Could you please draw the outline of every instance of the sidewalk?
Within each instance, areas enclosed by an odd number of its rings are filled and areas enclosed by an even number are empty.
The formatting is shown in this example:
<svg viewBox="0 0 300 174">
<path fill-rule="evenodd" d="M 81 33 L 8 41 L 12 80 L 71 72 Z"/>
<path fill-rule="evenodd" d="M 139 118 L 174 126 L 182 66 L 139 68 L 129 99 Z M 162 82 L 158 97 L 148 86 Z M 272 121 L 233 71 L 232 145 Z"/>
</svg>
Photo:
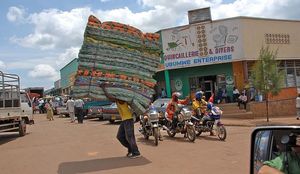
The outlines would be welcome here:
<svg viewBox="0 0 300 174">
<path fill-rule="evenodd" d="M 261 126 L 265 126 L 270 125 L 268 126 L 283 125 L 296 125 L 300 126 L 300 120 L 298 120 L 297 121 L 296 116 L 288 116 L 283 117 L 269 118 L 269 122 L 266 121 L 266 118 L 252 119 L 245 119 L 225 118 L 221 119 L 223 124 L 227 126 L 237 126 L 252 127 Z"/>
</svg>

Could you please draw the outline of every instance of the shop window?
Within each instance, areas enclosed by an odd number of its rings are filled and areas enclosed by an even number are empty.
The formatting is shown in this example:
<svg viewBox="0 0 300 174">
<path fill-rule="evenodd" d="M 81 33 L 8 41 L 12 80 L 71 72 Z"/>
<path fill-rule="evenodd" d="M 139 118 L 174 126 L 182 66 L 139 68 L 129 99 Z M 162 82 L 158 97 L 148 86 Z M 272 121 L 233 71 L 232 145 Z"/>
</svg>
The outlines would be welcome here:
<svg viewBox="0 0 300 174">
<path fill-rule="evenodd" d="M 300 85 L 300 68 L 296 68 L 296 81 L 298 88 Z"/>
<path fill-rule="evenodd" d="M 294 66 L 295 61 L 291 60 L 287 60 L 289 61 L 286 61 L 286 67 L 294 67 L 295 65 Z"/>
<path fill-rule="evenodd" d="M 290 87 L 296 86 L 295 73 L 295 69 L 293 68 L 287 68 L 286 75 L 287 73 L 287 86 Z"/>
<path fill-rule="evenodd" d="M 280 71 L 282 71 L 284 75 L 283 78 L 284 76 L 283 83 L 283 88 L 287 87 L 286 81 L 287 83 L 287 77 L 286 79 L 287 75 L 286 77 L 286 72 L 284 67 L 280 67 L 279 70 Z"/>
<path fill-rule="evenodd" d="M 295 62 L 295 66 L 298 67 L 300 67 L 300 60 L 296 60 Z"/>
</svg>

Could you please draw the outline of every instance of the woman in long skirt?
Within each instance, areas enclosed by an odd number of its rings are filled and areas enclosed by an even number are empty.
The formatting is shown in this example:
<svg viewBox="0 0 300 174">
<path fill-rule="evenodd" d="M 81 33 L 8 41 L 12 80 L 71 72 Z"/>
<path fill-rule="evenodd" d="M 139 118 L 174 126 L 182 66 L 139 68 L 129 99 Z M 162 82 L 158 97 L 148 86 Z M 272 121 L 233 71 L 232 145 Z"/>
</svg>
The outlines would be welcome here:
<svg viewBox="0 0 300 174">
<path fill-rule="evenodd" d="M 54 120 L 53 115 L 54 115 L 53 112 L 51 105 L 47 102 L 45 106 L 46 107 L 47 115 L 47 119 L 49 119 L 49 121 Z"/>
</svg>

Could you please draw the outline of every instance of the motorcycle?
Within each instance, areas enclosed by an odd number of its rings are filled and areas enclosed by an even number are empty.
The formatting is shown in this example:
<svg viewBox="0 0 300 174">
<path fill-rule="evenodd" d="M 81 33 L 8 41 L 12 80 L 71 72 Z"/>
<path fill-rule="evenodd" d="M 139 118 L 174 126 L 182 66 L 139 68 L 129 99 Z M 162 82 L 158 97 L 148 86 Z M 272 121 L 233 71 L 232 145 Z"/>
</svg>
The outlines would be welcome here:
<svg viewBox="0 0 300 174">
<path fill-rule="evenodd" d="M 160 135 L 159 120 L 159 115 L 158 111 L 154 109 L 150 109 L 143 117 L 141 114 L 140 119 L 140 123 L 142 127 L 139 128 L 140 133 L 143 135 L 146 140 L 148 140 L 150 136 L 154 136 L 154 141 L 156 146 L 158 145 L 159 135 Z"/>
<path fill-rule="evenodd" d="M 212 111 L 210 114 L 206 113 L 205 112 L 203 119 L 202 117 L 198 118 L 194 116 L 193 115 L 191 119 L 195 126 L 195 128 L 196 136 L 200 136 L 202 132 L 216 132 L 218 137 L 221 141 L 224 141 L 226 138 L 227 134 L 225 126 L 222 124 L 220 120 L 223 113 L 219 108 L 214 106 L 212 109 Z M 200 111 L 199 109 L 198 109 L 196 114 L 199 115 Z M 204 116 L 206 120 L 206 121 L 203 120 Z"/>
<path fill-rule="evenodd" d="M 192 110 L 185 106 L 179 106 L 180 109 L 178 113 L 173 116 L 176 117 L 177 117 L 177 123 L 175 128 L 172 128 L 172 120 L 171 120 L 167 117 L 167 113 L 166 112 L 165 119 L 165 124 L 163 127 L 167 132 L 170 137 L 173 137 L 178 133 L 184 134 L 185 138 L 186 136 L 190 142 L 194 142 L 196 138 L 196 135 L 194 126 L 192 122 L 191 123 Z"/>
</svg>

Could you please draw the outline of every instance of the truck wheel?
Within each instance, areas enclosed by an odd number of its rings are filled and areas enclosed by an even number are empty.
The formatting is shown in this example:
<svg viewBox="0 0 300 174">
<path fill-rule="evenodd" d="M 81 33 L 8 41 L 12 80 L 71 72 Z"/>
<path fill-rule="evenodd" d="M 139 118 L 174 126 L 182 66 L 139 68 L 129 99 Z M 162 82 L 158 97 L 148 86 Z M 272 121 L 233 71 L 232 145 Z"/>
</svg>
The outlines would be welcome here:
<svg viewBox="0 0 300 174">
<path fill-rule="evenodd" d="M 108 121 L 112 124 L 116 121 L 111 119 Z"/>
<path fill-rule="evenodd" d="M 25 121 L 26 120 L 22 119 L 19 124 L 19 135 L 21 136 L 25 136 L 26 132 L 26 126 Z"/>
</svg>

